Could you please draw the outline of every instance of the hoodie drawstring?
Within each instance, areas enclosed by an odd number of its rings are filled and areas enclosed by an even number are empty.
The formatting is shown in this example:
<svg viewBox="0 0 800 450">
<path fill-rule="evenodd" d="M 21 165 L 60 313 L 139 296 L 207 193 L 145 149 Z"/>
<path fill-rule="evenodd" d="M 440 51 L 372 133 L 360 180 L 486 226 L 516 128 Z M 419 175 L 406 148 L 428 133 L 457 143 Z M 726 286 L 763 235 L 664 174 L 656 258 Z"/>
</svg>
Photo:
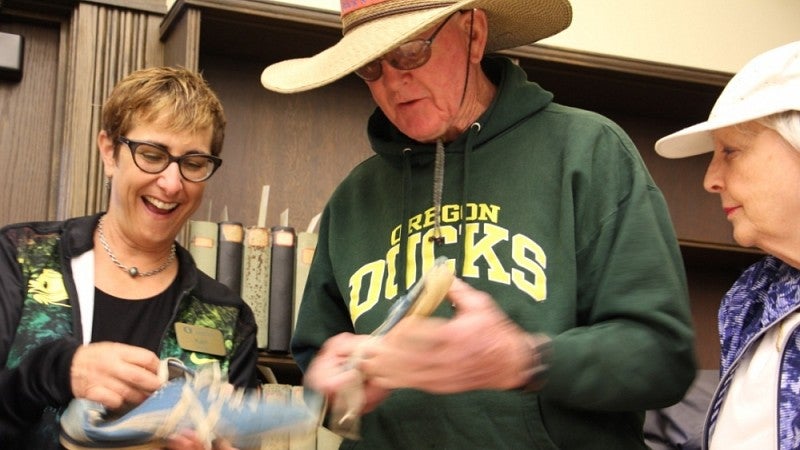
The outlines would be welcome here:
<svg viewBox="0 0 800 450">
<path fill-rule="evenodd" d="M 468 190 L 469 182 L 469 165 L 470 159 L 473 149 L 474 141 L 480 132 L 481 128 L 480 123 L 474 122 L 470 127 L 465 144 L 463 161 L 461 194 L 460 205 L 461 212 L 459 226 L 459 253 L 458 251 L 459 258 L 455 268 L 456 276 L 460 277 L 463 273 L 463 269 L 466 262 L 466 248 L 465 244 L 466 228 L 466 202 L 469 194 Z"/>
<path fill-rule="evenodd" d="M 444 177 L 444 165 L 445 153 L 443 141 L 440 137 L 436 142 L 433 182 L 433 189 L 432 200 L 434 208 L 434 231 L 429 240 L 439 246 L 443 245 L 444 241 L 441 231 L 441 208 Z"/>
<path fill-rule="evenodd" d="M 476 122 L 470 126 L 465 144 L 463 160 L 461 195 L 459 204 L 461 210 L 458 233 L 458 241 L 459 245 L 458 258 L 456 266 L 456 275 L 461 276 L 466 258 L 465 234 L 466 230 L 466 203 L 468 196 L 469 174 L 469 162 L 475 140 L 481 129 L 480 123 Z M 433 235 L 428 239 L 440 247 L 444 242 L 441 230 L 441 212 L 444 177 L 445 151 L 443 142 L 440 138 L 436 143 L 436 149 L 434 167 L 433 185 L 434 229 Z"/>
<path fill-rule="evenodd" d="M 408 203 L 411 196 L 411 148 L 403 148 L 403 177 L 402 181 L 403 185 L 402 214 L 401 218 L 400 243 L 397 266 L 396 280 L 398 281 L 398 286 L 401 292 L 405 293 L 407 289 L 406 281 L 407 277 L 406 270 L 407 246 L 408 230 L 407 222 L 409 215 L 409 207 Z"/>
</svg>

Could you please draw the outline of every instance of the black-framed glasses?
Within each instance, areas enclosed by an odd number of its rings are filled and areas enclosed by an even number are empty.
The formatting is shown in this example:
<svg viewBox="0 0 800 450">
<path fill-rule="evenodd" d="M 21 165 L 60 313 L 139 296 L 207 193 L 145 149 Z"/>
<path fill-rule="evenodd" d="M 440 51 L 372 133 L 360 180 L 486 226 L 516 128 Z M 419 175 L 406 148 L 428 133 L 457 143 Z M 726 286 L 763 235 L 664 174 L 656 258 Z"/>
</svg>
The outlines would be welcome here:
<svg viewBox="0 0 800 450">
<path fill-rule="evenodd" d="M 131 140 L 121 135 L 117 140 L 129 147 L 135 165 L 142 171 L 151 174 L 157 174 L 162 172 L 173 162 L 177 162 L 181 176 L 188 181 L 195 182 L 207 181 L 222 164 L 222 159 L 212 155 L 200 153 L 191 153 L 176 157 L 171 155 L 165 146 L 158 144 Z"/>
<path fill-rule="evenodd" d="M 429 38 L 425 39 L 415 39 L 404 43 L 380 57 L 355 70 L 355 74 L 366 81 L 377 81 L 382 75 L 382 66 L 381 61 L 384 60 L 394 68 L 400 70 L 410 70 L 418 68 L 422 66 L 428 62 L 431 56 L 431 44 L 441 30 L 455 13 L 449 16 L 440 24 Z"/>
</svg>

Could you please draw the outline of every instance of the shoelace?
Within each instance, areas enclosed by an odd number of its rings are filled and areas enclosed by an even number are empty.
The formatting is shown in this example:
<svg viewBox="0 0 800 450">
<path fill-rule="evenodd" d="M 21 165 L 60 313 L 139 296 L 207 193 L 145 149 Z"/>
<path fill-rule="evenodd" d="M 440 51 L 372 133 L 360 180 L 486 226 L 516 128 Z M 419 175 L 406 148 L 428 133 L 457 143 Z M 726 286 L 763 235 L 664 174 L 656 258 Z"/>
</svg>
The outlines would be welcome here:
<svg viewBox="0 0 800 450">
<path fill-rule="evenodd" d="M 195 379 L 193 395 L 201 391 L 208 385 L 208 395 L 211 401 L 203 419 L 203 429 L 198 431 L 198 433 L 204 441 L 210 444 L 214 437 L 216 437 L 214 431 L 222 415 L 222 410 L 225 405 L 231 409 L 243 409 L 245 397 L 245 391 L 241 389 L 235 389 L 232 385 L 222 382 L 218 365 L 214 364 L 216 367 L 212 368 L 212 373 Z M 193 397 L 197 404 L 199 409 L 202 410 L 199 399 L 194 395 Z M 254 411 L 257 406 L 255 402 L 251 401 Z"/>
<path fill-rule="evenodd" d="M 214 362 L 203 365 L 196 372 L 188 368 L 178 359 L 168 359 L 163 361 L 158 373 L 163 383 L 178 382 L 183 381 L 180 398 L 168 415 L 154 432 L 154 436 L 165 438 L 175 433 L 181 427 L 190 427 L 203 443 L 207 450 L 211 450 L 213 441 L 218 438 L 232 438 L 233 436 L 220 436 L 220 421 L 231 418 L 226 416 L 233 411 L 243 412 L 248 411 L 257 413 L 267 398 L 265 391 L 248 390 L 236 388 L 224 378 L 218 363 Z M 312 405 L 307 405 L 310 411 L 315 407 L 317 411 L 321 405 L 317 405 L 312 401 Z M 155 395 L 160 395 L 158 390 Z"/>
<path fill-rule="evenodd" d="M 180 377 L 185 378 L 180 399 L 172 409 L 169 415 L 155 432 L 156 436 L 168 436 L 175 432 L 179 425 L 188 421 L 198 438 L 204 442 L 207 449 L 211 449 L 211 444 L 215 436 L 214 429 L 221 416 L 221 410 L 226 403 L 232 406 L 241 404 L 244 396 L 244 390 L 234 390 L 233 386 L 223 381 L 221 371 L 217 362 L 206 364 L 197 373 L 189 369 L 179 360 L 171 358 L 163 361 L 158 376 L 164 380 L 170 377 L 170 372 L 178 372 Z M 203 404 L 199 396 L 205 390 L 211 402 L 207 410 Z"/>
</svg>

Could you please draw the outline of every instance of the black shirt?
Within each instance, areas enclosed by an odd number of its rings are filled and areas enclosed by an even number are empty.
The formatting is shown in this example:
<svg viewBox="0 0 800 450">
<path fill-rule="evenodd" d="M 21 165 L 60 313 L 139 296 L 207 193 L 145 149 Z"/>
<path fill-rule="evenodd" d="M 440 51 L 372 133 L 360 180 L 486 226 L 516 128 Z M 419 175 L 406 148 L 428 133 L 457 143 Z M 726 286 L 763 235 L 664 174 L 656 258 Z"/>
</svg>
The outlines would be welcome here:
<svg viewBox="0 0 800 450">
<path fill-rule="evenodd" d="M 91 342 L 109 341 L 124 343 L 145 348 L 157 353 L 163 337 L 160 330 L 165 330 L 170 321 L 179 293 L 177 278 L 165 291 L 150 298 L 133 300 L 114 297 L 95 287 L 94 315 Z"/>
</svg>

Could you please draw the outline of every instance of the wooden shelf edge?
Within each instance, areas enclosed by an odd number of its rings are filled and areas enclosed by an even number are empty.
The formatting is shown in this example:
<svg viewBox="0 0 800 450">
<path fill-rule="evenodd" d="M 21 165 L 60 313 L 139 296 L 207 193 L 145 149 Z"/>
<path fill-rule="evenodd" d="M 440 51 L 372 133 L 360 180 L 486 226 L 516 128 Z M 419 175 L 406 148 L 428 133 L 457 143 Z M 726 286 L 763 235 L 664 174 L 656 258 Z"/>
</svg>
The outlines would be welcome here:
<svg viewBox="0 0 800 450">
<path fill-rule="evenodd" d="M 160 34 L 162 41 L 167 36 L 176 22 L 187 8 L 193 8 L 210 11 L 241 14 L 260 18 L 278 20 L 333 29 L 342 29 L 338 13 L 297 5 L 293 5 L 269 1 L 239 0 L 177 0 L 167 13 L 160 26 Z"/>
<path fill-rule="evenodd" d="M 724 87 L 734 75 L 729 73 L 636 59 L 577 50 L 565 49 L 537 44 L 533 44 L 499 52 L 508 56 L 545 61 L 602 70 L 606 70 L 657 79 L 669 80 Z"/>
<path fill-rule="evenodd" d="M 765 253 L 758 249 L 742 247 L 735 245 L 712 243 L 708 242 L 679 239 L 679 244 L 682 248 L 686 247 L 687 248 L 702 249 L 725 252 L 730 252 L 743 253 L 757 255 L 765 255 Z"/>
<path fill-rule="evenodd" d="M 508 56 L 601 70 L 605 70 L 660 80 L 686 82 L 714 86 L 725 86 L 733 75 L 729 73 L 590 52 L 559 48 L 537 44 L 532 44 L 498 52 Z M 167 13 L 160 26 L 160 36 L 163 41 L 186 9 L 193 8 L 212 13 L 233 14 L 261 19 L 283 21 L 289 24 L 297 24 L 333 30 L 341 30 L 341 25 L 338 12 L 265 0 L 177 0 Z"/>
</svg>

